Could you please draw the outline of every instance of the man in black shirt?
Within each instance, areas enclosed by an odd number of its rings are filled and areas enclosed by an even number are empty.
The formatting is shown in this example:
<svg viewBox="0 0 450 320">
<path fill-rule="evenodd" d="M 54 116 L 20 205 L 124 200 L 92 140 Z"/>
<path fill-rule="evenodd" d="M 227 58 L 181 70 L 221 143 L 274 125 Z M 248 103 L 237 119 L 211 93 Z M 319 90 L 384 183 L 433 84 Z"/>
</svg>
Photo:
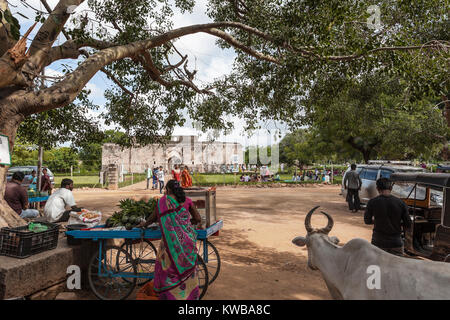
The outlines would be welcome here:
<svg viewBox="0 0 450 320">
<path fill-rule="evenodd" d="M 379 178 L 376 183 L 379 196 L 370 200 L 367 205 L 364 217 L 365 224 L 374 224 L 372 239 L 372 244 L 390 253 L 398 255 L 404 255 L 403 242 L 401 238 L 401 225 L 406 229 L 410 228 L 411 223 L 407 205 L 400 199 L 392 195 L 391 196 L 392 185 L 387 178 Z"/>
</svg>

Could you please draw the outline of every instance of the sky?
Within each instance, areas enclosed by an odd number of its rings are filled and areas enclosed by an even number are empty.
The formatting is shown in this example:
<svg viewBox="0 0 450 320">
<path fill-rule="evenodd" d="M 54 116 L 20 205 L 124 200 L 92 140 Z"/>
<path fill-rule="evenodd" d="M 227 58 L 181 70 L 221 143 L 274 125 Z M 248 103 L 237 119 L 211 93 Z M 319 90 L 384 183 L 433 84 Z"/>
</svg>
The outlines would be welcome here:
<svg viewBox="0 0 450 320">
<path fill-rule="evenodd" d="M 188 54 L 189 68 L 198 70 L 194 80 L 200 87 L 206 83 L 230 73 L 235 56 L 234 50 L 230 49 L 222 50 L 215 44 L 216 38 L 210 35 L 200 33 L 183 37 L 174 42 L 175 46 L 183 53 Z M 279 142 L 275 137 L 274 125 L 262 123 L 263 127 L 271 129 L 270 131 L 261 130 L 249 137 L 242 129 L 244 125 L 244 120 L 237 117 L 231 117 L 235 125 L 235 129 L 227 135 L 221 134 L 216 140 L 241 143 L 244 147 L 252 145 L 259 145 L 264 146 Z M 106 102 L 103 92 L 114 84 L 102 72 L 98 72 L 89 82 L 86 87 L 91 90 L 90 99 L 101 108 L 98 112 L 90 112 L 90 116 L 97 117 Z M 212 22 L 206 14 L 207 0 L 198 0 L 192 13 L 182 13 L 177 11 L 173 19 L 175 28 L 194 24 Z M 35 10 L 23 5 L 23 0 L 9 0 L 11 10 L 21 25 L 21 35 L 34 23 Z M 192 123 L 186 115 L 187 120 L 185 126 L 174 128 L 173 135 L 199 135 L 200 140 L 206 140 L 207 134 L 194 129 Z M 47 76 L 63 76 L 63 63 L 76 68 L 77 60 L 66 60 L 52 64 L 44 71 Z M 26 0 L 28 5 L 38 10 L 46 11 L 39 0 Z M 75 14 L 88 12 L 87 0 L 76 9 Z M 52 9 L 57 4 L 59 0 L 46 0 Z M 62 34 L 54 45 L 62 44 L 66 39 Z M 39 23 L 28 38 L 33 38 L 39 28 Z M 281 135 L 285 135 L 286 130 L 282 129 Z M 278 128 L 283 128 L 283 124 L 277 124 Z M 23 14 L 27 19 L 17 13 Z M 109 128 L 103 124 L 103 128 Z"/>
</svg>

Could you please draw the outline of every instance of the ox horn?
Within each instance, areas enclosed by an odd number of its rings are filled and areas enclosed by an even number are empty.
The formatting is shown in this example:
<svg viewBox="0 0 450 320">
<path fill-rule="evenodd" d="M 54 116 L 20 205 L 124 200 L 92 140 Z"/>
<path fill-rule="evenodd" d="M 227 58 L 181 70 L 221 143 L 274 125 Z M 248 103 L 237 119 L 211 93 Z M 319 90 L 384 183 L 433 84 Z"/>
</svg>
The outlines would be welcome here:
<svg viewBox="0 0 450 320">
<path fill-rule="evenodd" d="M 327 234 L 331 231 L 334 224 L 333 218 L 327 213 L 322 211 L 320 212 L 325 215 L 328 219 L 328 223 L 326 227 L 324 228 L 319 229 L 318 232 L 324 233 Z"/>
<path fill-rule="evenodd" d="M 321 206 L 316 206 L 310 210 L 306 216 L 305 221 L 305 227 L 308 233 L 314 232 L 313 231 L 313 229 L 311 225 L 311 217 L 313 213 L 316 209 L 320 207 Z"/>
</svg>

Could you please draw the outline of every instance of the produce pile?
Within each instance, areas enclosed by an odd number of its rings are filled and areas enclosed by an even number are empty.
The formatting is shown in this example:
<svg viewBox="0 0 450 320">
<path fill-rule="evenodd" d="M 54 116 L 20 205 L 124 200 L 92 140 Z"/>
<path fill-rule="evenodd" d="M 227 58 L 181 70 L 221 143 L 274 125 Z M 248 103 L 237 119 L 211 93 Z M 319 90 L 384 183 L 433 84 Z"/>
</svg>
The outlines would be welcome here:
<svg viewBox="0 0 450 320">
<path fill-rule="evenodd" d="M 120 201 L 120 211 L 116 211 L 111 217 L 107 219 L 105 227 L 109 228 L 114 227 L 124 226 L 128 230 L 130 230 L 137 225 L 148 218 L 153 212 L 157 204 L 157 200 L 154 198 L 150 198 L 148 201 L 142 200 L 125 199 Z"/>
</svg>

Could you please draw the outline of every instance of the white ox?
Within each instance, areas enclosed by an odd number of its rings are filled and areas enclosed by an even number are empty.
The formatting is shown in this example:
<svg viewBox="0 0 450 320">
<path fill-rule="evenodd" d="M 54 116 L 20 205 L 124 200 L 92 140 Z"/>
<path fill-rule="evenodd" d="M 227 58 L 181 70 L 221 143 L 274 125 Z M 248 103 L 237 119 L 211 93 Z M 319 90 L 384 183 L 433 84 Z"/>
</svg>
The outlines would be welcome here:
<svg viewBox="0 0 450 320">
<path fill-rule="evenodd" d="M 308 213 L 305 219 L 306 237 L 296 237 L 291 241 L 300 247 L 306 245 L 308 250 L 308 266 L 314 270 L 320 270 L 331 295 L 335 299 L 368 299 L 372 300 L 381 299 L 415 300 L 430 299 L 450 299 L 450 263 L 420 260 L 401 257 L 388 253 L 374 246 L 364 239 L 353 239 L 342 247 L 337 245 L 340 241 L 335 237 L 329 237 L 328 234 L 331 230 L 334 222 L 329 214 L 322 212 L 328 219 L 328 223 L 325 228 L 315 229 L 311 227 L 311 216 L 318 206 Z"/>
</svg>

